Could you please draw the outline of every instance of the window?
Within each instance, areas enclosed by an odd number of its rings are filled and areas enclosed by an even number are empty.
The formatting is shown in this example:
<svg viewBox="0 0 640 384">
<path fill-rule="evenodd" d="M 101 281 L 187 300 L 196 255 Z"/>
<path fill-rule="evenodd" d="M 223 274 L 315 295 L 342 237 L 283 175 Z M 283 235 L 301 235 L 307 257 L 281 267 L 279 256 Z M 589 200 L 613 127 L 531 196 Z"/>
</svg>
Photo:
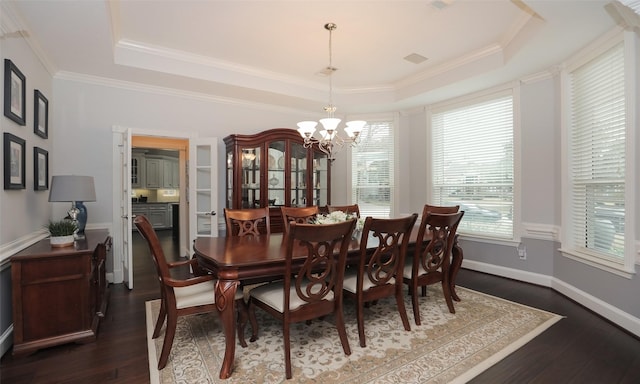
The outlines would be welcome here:
<svg viewBox="0 0 640 384">
<path fill-rule="evenodd" d="M 358 204 L 362 217 L 369 216 L 383 218 L 390 217 L 393 194 L 394 143 L 393 124 L 389 121 L 382 122 L 369 122 L 360 134 L 360 143 L 352 149 L 352 202 Z"/>
<path fill-rule="evenodd" d="M 624 44 L 621 42 L 583 65 L 569 72 L 570 109 L 568 171 L 569 178 L 570 218 L 570 234 L 568 242 L 571 249 L 586 256 L 623 265 L 625 252 L 625 180 L 626 144 Z"/>
<path fill-rule="evenodd" d="M 465 213 L 458 230 L 466 234 L 510 240 L 514 237 L 513 221 L 514 212 L 514 126 L 513 97 L 510 91 L 494 95 L 453 107 L 446 107 L 433 111 L 431 119 L 431 183 L 432 203 L 436 205 L 459 205 Z"/>
</svg>

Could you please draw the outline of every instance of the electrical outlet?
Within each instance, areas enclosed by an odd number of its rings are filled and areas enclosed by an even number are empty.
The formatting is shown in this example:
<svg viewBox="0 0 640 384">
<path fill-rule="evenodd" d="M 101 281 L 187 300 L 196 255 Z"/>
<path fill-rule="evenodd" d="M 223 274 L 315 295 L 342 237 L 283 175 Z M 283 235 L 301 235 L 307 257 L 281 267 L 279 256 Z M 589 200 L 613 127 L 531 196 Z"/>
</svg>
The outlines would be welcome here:
<svg viewBox="0 0 640 384">
<path fill-rule="evenodd" d="M 517 248 L 518 252 L 518 255 L 521 260 L 526 260 L 527 256 L 526 251 L 526 247 L 523 245 L 522 245 Z"/>
</svg>

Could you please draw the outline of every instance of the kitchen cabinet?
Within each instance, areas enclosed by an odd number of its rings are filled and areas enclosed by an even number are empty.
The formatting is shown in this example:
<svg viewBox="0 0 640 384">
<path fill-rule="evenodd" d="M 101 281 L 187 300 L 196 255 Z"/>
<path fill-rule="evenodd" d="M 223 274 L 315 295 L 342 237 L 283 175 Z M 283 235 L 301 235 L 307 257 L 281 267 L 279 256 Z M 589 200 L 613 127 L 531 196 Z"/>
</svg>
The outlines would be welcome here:
<svg viewBox="0 0 640 384">
<path fill-rule="evenodd" d="M 226 206 L 232 209 L 270 207 L 271 232 L 281 232 L 283 229 L 280 206 L 316 206 L 323 207 L 330 204 L 330 179 L 331 165 L 326 156 L 316 145 L 306 148 L 299 133 L 293 129 L 278 128 L 251 135 L 231 135 L 224 138 L 226 149 Z"/>
<path fill-rule="evenodd" d="M 131 168 L 131 188 L 142 188 L 146 187 L 145 178 L 144 179 L 145 171 L 145 166 L 144 164 L 145 158 L 143 153 L 136 152 L 132 152 L 130 168 Z"/>
<path fill-rule="evenodd" d="M 171 228 L 173 223 L 172 216 L 171 203 L 134 203 L 132 206 L 132 215 L 142 215 L 146 216 L 154 228 L 155 229 L 164 229 Z"/>
<path fill-rule="evenodd" d="M 147 217 L 154 228 L 171 228 L 171 222 L 167 222 L 168 204 L 151 204 L 148 208 L 148 213 Z"/>
<path fill-rule="evenodd" d="M 66 343 L 95 341 L 99 323 L 105 315 L 108 301 L 108 288 L 105 272 L 107 255 L 111 250 L 111 238 L 106 230 L 86 230 L 84 239 L 76 240 L 73 246 L 56 248 L 51 247 L 49 239 L 44 239 L 10 257 L 14 336 L 13 355 L 27 355 L 40 349 Z"/>
<path fill-rule="evenodd" d="M 170 159 L 168 158 L 163 160 L 163 187 L 169 189 L 175 189 L 179 188 L 179 177 L 180 179 L 179 170 L 179 163 L 177 159 Z"/>
<path fill-rule="evenodd" d="M 163 187 L 163 160 L 159 158 L 155 158 L 145 157 L 145 182 L 146 188 L 151 188 L 155 189 Z"/>
</svg>

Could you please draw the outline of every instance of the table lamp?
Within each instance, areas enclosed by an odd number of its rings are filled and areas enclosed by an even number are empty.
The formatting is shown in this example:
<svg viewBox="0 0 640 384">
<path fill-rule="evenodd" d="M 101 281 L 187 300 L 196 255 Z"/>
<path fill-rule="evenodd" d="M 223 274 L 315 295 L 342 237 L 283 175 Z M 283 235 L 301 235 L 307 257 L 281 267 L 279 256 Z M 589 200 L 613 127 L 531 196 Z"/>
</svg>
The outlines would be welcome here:
<svg viewBox="0 0 640 384">
<path fill-rule="evenodd" d="M 49 202 L 72 202 L 72 208 L 68 213 L 71 218 L 77 222 L 78 230 L 76 234 L 78 238 L 83 238 L 87 219 L 87 209 L 82 202 L 92 202 L 96 201 L 94 178 L 90 176 L 62 175 L 52 177 L 49 198 Z"/>
</svg>

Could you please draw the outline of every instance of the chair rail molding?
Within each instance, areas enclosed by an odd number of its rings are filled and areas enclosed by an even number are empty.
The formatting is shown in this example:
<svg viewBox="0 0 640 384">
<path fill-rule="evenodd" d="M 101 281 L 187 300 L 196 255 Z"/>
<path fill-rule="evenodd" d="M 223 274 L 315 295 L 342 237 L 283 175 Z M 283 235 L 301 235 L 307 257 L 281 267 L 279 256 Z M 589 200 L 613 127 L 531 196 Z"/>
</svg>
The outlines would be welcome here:
<svg viewBox="0 0 640 384">
<path fill-rule="evenodd" d="M 15 254 L 45 238 L 49 235 L 45 228 L 28 234 L 9 242 L 5 244 L 0 245 L 0 270 L 4 269 L 4 267 L 9 265 L 10 257 Z"/>
</svg>

